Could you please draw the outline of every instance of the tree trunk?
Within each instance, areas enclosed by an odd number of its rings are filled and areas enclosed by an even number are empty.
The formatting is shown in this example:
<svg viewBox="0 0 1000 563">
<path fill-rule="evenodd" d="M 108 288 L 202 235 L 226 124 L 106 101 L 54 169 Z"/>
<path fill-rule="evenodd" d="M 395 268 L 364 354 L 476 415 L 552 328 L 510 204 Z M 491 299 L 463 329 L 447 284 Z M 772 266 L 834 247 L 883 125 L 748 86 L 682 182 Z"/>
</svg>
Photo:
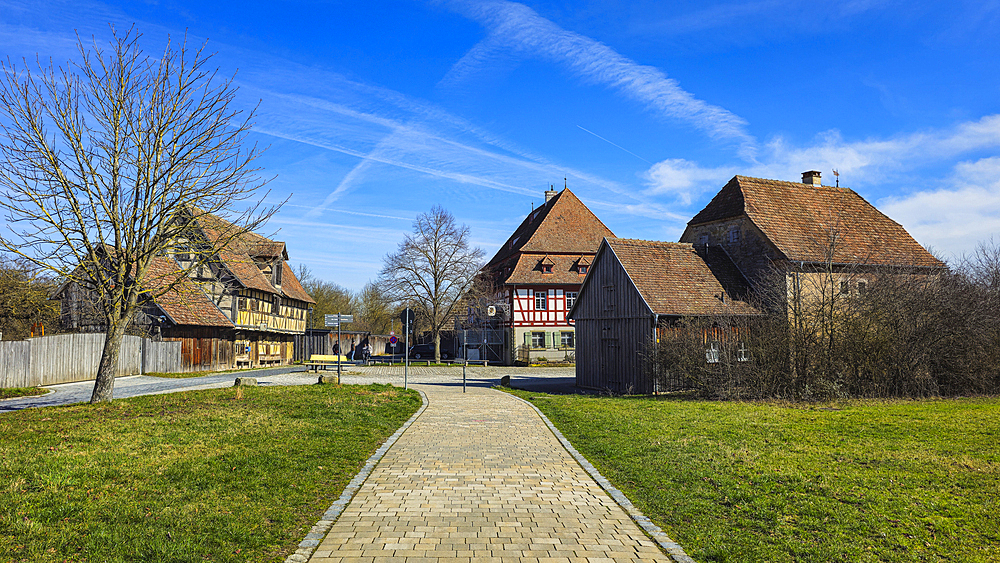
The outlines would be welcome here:
<svg viewBox="0 0 1000 563">
<path fill-rule="evenodd" d="M 440 329 L 435 328 L 433 331 L 433 335 L 435 351 L 435 363 L 441 364 L 440 334 Z"/>
<path fill-rule="evenodd" d="M 112 400 L 113 389 L 119 361 L 121 343 L 125 332 L 125 321 L 114 322 L 109 324 L 92 395 L 90 403 L 108 402 Z"/>
</svg>

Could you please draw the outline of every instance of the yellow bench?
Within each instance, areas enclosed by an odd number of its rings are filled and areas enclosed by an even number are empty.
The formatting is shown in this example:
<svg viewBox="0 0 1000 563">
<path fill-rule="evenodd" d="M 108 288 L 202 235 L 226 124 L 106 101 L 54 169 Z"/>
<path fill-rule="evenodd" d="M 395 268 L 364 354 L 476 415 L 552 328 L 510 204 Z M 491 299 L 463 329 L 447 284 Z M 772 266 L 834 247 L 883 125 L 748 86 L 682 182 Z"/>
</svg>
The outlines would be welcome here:
<svg viewBox="0 0 1000 563">
<path fill-rule="evenodd" d="M 326 366 L 333 366 L 337 365 L 339 357 L 340 363 L 348 363 L 349 361 L 346 356 L 340 355 L 313 354 L 310 357 L 309 361 L 305 362 L 305 365 L 310 366 L 310 371 L 318 372 L 319 367 L 323 366 L 325 371 Z"/>
</svg>

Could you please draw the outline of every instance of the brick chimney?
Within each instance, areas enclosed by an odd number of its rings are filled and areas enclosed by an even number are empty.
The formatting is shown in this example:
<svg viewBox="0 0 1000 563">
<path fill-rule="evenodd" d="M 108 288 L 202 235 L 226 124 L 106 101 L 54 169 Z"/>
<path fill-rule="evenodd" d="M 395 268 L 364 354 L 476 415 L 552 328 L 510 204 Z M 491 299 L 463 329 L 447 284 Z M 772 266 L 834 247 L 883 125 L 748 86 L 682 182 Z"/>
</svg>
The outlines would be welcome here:
<svg viewBox="0 0 1000 563">
<path fill-rule="evenodd" d="M 559 192 L 555 191 L 553 186 L 550 186 L 552 189 L 544 191 L 545 197 L 545 201 L 546 203 L 556 196 Z"/>
<path fill-rule="evenodd" d="M 802 173 L 802 183 L 817 186 L 821 185 L 821 171 L 811 170 L 813 171 L 807 171 Z"/>
</svg>

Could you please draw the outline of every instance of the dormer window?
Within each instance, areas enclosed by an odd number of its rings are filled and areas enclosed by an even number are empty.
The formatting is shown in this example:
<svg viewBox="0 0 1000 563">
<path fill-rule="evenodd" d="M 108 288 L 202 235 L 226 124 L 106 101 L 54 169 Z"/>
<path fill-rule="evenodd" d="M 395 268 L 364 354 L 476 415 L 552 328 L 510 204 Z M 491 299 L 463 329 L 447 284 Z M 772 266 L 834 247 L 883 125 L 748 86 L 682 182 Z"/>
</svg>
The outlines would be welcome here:
<svg viewBox="0 0 1000 563">
<path fill-rule="evenodd" d="M 732 227 L 728 232 L 728 240 L 729 244 L 737 244 L 740 239 L 740 231 L 738 227 Z"/>
<path fill-rule="evenodd" d="M 589 267 L 586 265 L 582 265 L 578 266 L 579 275 L 586 275 Z"/>
<path fill-rule="evenodd" d="M 550 257 L 546 256 L 539 262 L 539 268 L 543 274 L 553 274 L 554 261 Z"/>
</svg>

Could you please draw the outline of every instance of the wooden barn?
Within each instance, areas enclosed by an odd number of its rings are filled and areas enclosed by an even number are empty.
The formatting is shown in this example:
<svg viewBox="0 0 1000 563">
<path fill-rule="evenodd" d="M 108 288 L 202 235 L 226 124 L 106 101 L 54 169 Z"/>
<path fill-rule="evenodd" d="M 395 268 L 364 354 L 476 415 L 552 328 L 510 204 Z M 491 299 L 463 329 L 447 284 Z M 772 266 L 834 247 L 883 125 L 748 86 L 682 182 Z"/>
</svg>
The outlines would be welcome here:
<svg viewBox="0 0 1000 563">
<path fill-rule="evenodd" d="M 576 383 L 579 387 L 629 394 L 648 394 L 654 391 L 652 372 L 647 356 L 658 332 L 683 318 L 698 317 L 754 315 L 759 313 L 744 300 L 748 292 L 747 282 L 722 248 L 704 247 L 697 249 L 691 244 L 627 239 L 605 238 L 601 245 L 569 316 L 575 321 L 577 340 Z"/>
</svg>

